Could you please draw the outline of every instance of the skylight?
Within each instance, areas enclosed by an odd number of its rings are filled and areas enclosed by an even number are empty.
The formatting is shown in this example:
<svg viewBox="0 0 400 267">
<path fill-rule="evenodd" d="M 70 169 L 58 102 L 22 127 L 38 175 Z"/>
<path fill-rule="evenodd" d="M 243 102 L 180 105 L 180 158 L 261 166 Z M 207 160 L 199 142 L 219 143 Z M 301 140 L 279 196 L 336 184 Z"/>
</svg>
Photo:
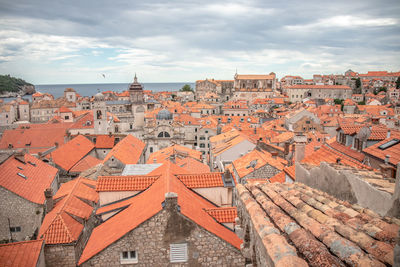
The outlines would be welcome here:
<svg viewBox="0 0 400 267">
<path fill-rule="evenodd" d="M 28 178 L 24 175 L 20 173 L 18 173 L 16 174 L 25 179 L 26 179 Z"/>
<path fill-rule="evenodd" d="M 393 139 L 377 147 L 380 148 L 378 149 L 384 150 L 393 146 L 399 143 L 400 143 L 400 140 L 398 139 Z"/>
</svg>

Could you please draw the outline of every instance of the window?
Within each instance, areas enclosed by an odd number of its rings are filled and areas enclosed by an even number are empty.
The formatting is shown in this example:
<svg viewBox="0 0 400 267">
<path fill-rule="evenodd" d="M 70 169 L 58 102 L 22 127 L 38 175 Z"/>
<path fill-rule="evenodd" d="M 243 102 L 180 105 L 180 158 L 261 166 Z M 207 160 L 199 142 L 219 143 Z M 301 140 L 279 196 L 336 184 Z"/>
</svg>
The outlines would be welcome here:
<svg viewBox="0 0 400 267">
<path fill-rule="evenodd" d="M 398 139 L 393 139 L 377 147 L 380 148 L 378 149 L 384 150 L 399 143 L 400 143 L 400 140 Z"/>
<path fill-rule="evenodd" d="M 138 261 L 138 259 L 136 251 L 122 251 L 120 255 L 120 263 L 123 264 L 128 264 L 137 263 Z"/>
<path fill-rule="evenodd" d="M 205 148 L 205 144 L 203 143 L 201 143 L 200 146 L 200 148 Z"/>
<path fill-rule="evenodd" d="M 153 147 L 150 147 L 150 153 L 153 153 Z"/>
<path fill-rule="evenodd" d="M 10 232 L 21 232 L 21 227 L 19 226 L 15 226 L 17 227 L 10 227 Z"/>
<path fill-rule="evenodd" d="M 184 244 L 170 244 L 170 262 L 173 263 L 185 262 L 188 260 L 187 243 L 182 243 Z"/>
</svg>

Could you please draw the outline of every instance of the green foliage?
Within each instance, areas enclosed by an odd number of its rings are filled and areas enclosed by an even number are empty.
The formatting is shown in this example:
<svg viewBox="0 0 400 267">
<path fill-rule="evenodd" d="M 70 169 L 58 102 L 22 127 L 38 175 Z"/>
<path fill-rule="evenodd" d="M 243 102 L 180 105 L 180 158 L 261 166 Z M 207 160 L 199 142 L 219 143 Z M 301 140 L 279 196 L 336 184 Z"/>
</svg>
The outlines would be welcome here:
<svg viewBox="0 0 400 267">
<path fill-rule="evenodd" d="M 33 85 L 27 82 L 23 80 L 18 78 L 12 77 L 9 75 L 0 75 L 0 93 L 7 92 L 17 92 L 25 85 Z"/>
<path fill-rule="evenodd" d="M 190 85 L 186 84 L 181 88 L 182 89 L 179 91 L 184 92 L 190 91 L 193 92 L 193 90 Z"/>
<path fill-rule="evenodd" d="M 358 102 L 358 105 L 365 105 L 366 104 L 365 101 L 362 101 Z"/>
<path fill-rule="evenodd" d="M 344 99 L 334 99 L 334 103 L 337 105 L 341 105 L 344 101 Z"/>
<path fill-rule="evenodd" d="M 373 93 L 376 95 L 380 92 L 382 91 L 387 92 L 387 88 L 385 87 L 380 87 L 377 89 L 375 89 Z"/>
<path fill-rule="evenodd" d="M 361 88 L 361 82 L 360 78 L 357 78 L 355 83 L 356 87 L 357 88 Z"/>
<path fill-rule="evenodd" d="M 400 77 L 398 77 L 396 81 L 396 89 L 400 89 Z"/>
</svg>

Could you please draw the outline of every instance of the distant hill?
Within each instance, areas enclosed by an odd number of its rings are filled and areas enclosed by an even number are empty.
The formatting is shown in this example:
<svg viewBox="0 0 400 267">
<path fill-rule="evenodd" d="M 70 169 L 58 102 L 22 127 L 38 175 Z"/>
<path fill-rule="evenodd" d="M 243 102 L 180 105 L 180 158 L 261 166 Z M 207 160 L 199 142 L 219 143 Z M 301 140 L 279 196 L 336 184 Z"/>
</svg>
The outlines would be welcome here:
<svg viewBox="0 0 400 267">
<path fill-rule="evenodd" d="M 28 83 L 22 79 L 18 78 L 12 77 L 9 75 L 0 75 L 0 95 L 5 96 L 15 96 L 19 94 L 20 95 L 31 94 L 35 93 L 35 88 L 33 84 Z"/>
</svg>

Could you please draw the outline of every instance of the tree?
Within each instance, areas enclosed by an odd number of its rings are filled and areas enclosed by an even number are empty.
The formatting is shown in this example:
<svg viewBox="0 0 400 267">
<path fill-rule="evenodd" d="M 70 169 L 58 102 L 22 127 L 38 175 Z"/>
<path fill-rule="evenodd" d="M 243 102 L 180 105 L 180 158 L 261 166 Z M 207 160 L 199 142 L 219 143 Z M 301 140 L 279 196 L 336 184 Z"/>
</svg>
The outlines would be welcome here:
<svg viewBox="0 0 400 267">
<path fill-rule="evenodd" d="M 357 103 L 359 104 L 357 105 L 365 105 L 365 101 L 361 101 Z"/>
<path fill-rule="evenodd" d="M 400 77 L 398 77 L 396 81 L 396 89 L 400 89 Z"/>
<path fill-rule="evenodd" d="M 357 78 L 355 83 L 356 87 L 357 88 L 361 88 L 361 82 L 360 78 Z"/>
<path fill-rule="evenodd" d="M 193 92 L 193 90 L 190 85 L 186 84 L 181 88 L 180 92 L 181 91 L 182 92 L 186 92 L 190 91 Z"/>
</svg>

